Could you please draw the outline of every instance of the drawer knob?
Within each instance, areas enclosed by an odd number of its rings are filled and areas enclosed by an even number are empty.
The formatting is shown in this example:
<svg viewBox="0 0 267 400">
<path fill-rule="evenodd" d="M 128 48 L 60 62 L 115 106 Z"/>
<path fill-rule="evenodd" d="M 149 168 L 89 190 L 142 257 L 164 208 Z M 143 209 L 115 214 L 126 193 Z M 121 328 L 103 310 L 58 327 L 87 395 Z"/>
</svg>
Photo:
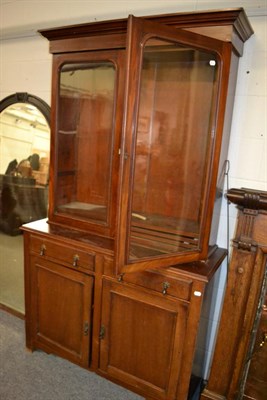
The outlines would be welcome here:
<svg viewBox="0 0 267 400">
<path fill-rule="evenodd" d="M 164 295 L 168 294 L 167 293 L 167 289 L 170 287 L 170 283 L 166 281 L 164 283 L 163 281 L 162 288 L 163 286 L 162 293 Z"/>
<path fill-rule="evenodd" d="M 118 282 L 122 282 L 123 280 L 124 273 L 121 273 L 118 277 Z"/>
<path fill-rule="evenodd" d="M 42 256 L 44 256 L 46 251 L 46 247 L 43 243 L 40 247 L 40 253 L 38 253 Z"/>
<path fill-rule="evenodd" d="M 77 254 L 76 253 L 73 257 L 73 265 L 72 263 L 73 267 L 78 267 L 79 255 Z"/>
<path fill-rule="evenodd" d="M 262 336 L 262 340 L 260 344 L 260 348 L 261 346 L 262 348 L 267 341 L 267 332 L 264 332 Z"/>
</svg>

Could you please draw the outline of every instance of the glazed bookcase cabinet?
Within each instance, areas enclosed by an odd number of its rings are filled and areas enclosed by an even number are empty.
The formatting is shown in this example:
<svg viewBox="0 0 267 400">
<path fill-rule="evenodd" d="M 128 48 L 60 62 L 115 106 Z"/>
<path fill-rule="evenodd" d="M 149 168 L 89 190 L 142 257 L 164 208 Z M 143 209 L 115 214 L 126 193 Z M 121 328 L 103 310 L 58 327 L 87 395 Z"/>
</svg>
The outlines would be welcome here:
<svg viewBox="0 0 267 400">
<path fill-rule="evenodd" d="M 25 251 L 26 325 L 27 347 L 33 350 L 39 348 L 66 358 L 98 373 L 150 399 L 187 399 L 192 370 L 198 326 L 205 289 L 224 259 L 226 251 L 216 246 L 216 239 L 238 63 L 245 41 L 254 33 L 242 8 L 219 11 L 163 15 L 99 22 L 40 31 L 50 42 L 50 51 L 53 55 L 50 186 L 48 221 L 42 220 L 24 226 Z"/>
</svg>

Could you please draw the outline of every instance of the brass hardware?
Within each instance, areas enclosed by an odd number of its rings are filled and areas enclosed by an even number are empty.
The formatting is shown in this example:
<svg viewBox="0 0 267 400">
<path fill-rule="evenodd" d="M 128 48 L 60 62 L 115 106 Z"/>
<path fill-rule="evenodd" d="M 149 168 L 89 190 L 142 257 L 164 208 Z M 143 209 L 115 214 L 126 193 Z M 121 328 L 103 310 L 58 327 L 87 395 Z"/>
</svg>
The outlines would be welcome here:
<svg viewBox="0 0 267 400">
<path fill-rule="evenodd" d="M 235 239 L 231 242 L 233 242 L 233 246 L 239 248 L 237 249 L 242 250 L 252 252 L 256 252 L 258 246 L 256 242 L 249 238 L 245 237 L 243 237 Z"/>
<path fill-rule="evenodd" d="M 73 257 L 73 265 L 72 263 L 73 267 L 78 267 L 78 265 L 79 255 L 77 254 L 76 253 Z"/>
<path fill-rule="evenodd" d="M 122 282 L 123 280 L 124 273 L 123 275 L 123 273 L 119 275 L 118 278 L 118 282 Z"/>
<path fill-rule="evenodd" d="M 105 335 L 105 328 L 102 324 L 100 328 L 99 339 L 103 340 Z"/>
<path fill-rule="evenodd" d="M 244 272 L 244 268 L 242 267 L 238 267 L 237 271 L 239 274 L 243 274 Z"/>
<path fill-rule="evenodd" d="M 89 330 L 89 324 L 90 323 L 86 322 L 84 324 L 84 332 L 83 330 L 84 336 L 88 336 Z"/>
<path fill-rule="evenodd" d="M 262 338 L 262 342 L 260 343 L 260 347 L 263 347 L 264 345 L 267 341 L 267 332 L 264 332 Z"/>
<path fill-rule="evenodd" d="M 42 256 L 44 256 L 46 251 L 46 247 L 43 243 L 40 248 L 40 253 L 38 253 Z"/>
<path fill-rule="evenodd" d="M 165 295 L 167 294 L 167 290 L 170 286 L 170 283 L 166 281 L 167 282 L 163 282 L 162 286 L 163 286 L 162 294 Z"/>
</svg>

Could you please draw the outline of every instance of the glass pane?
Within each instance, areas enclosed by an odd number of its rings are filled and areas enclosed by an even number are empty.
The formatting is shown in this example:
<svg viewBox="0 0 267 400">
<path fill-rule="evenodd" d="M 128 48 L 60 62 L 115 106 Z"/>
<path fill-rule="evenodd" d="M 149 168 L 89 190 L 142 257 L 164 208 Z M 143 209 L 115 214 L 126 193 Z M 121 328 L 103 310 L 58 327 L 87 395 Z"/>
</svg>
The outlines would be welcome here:
<svg viewBox="0 0 267 400">
<path fill-rule="evenodd" d="M 199 51 L 192 48 L 181 47 L 176 44 L 151 38 L 144 48 L 136 142 L 136 149 L 134 171 L 134 186 L 132 204 L 129 257 L 130 261 L 143 258 L 171 253 L 177 253 L 199 249 L 200 229 L 203 207 L 203 196 L 208 177 L 208 165 L 207 160 L 212 141 L 211 111 L 214 106 L 214 98 L 217 63 L 216 57 L 211 53 Z"/>
<path fill-rule="evenodd" d="M 82 220 L 92 220 L 101 223 L 106 223 L 108 216 L 108 206 L 111 187 L 112 124 L 113 120 L 115 73 L 115 66 L 110 62 L 94 62 L 90 63 L 67 64 L 62 67 L 60 75 L 60 92 L 58 118 L 58 168 L 56 202 L 56 211 L 70 214 Z"/>
</svg>

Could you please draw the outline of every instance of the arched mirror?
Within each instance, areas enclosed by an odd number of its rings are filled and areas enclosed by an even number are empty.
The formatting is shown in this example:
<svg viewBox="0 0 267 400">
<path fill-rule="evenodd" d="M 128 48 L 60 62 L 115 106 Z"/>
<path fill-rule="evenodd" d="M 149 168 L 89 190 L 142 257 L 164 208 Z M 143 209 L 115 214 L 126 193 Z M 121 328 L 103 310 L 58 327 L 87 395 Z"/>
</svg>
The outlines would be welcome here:
<svg viewBox="0 0 267 400">
<path fill-rule="evenodd" d="M 0 305 L 23 315 L 24 313 L 23 256 L 22 238 L 20 227 L 23 224 L 47 217 L 48 201 L 48 181 L 50 138 L 50 108 L 42 99 L 27 93 L 17 93 L 3 99 L 0 103 L 0 254 Z"/>
</svg>

